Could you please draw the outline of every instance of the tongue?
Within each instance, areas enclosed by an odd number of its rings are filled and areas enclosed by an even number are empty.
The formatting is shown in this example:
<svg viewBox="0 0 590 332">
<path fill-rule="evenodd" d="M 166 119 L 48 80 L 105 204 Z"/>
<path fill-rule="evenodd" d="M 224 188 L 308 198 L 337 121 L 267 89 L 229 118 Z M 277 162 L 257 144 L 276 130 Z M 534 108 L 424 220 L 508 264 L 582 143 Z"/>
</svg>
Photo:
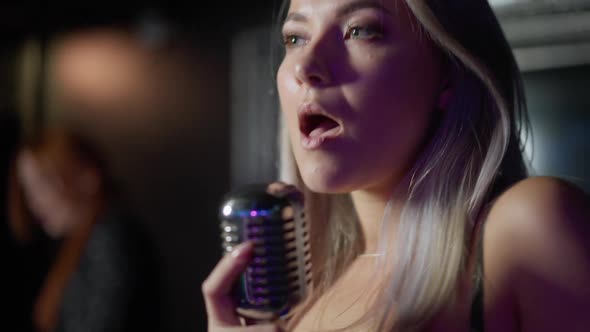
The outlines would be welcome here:
<svg viewBox="0 0 590 332">
<path fill-rule="evenodd" d="M 308 136 L 311 138 L 315 138 L 318 137 L 324 133 L 338 126 L 338 124 L 332 120 L 328 119 L 325 119 L 317 124 L 317 126 L 310 132 Z"/>
</svg>

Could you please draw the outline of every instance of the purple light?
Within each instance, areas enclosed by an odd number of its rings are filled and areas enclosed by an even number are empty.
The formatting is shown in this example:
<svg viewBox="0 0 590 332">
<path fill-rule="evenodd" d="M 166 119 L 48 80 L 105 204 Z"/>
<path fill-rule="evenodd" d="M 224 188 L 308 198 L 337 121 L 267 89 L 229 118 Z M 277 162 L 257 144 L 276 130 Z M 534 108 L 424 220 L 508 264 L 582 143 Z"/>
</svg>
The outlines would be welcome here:
<svg viewBox="0 0 590 332">
<path fill-rule="evenodd" d="M 250 214 L 251 215 L 249 216 L 256 217 L 258 213 L 256 212 L 258 211 L 251 211 Z"/>
</svg>

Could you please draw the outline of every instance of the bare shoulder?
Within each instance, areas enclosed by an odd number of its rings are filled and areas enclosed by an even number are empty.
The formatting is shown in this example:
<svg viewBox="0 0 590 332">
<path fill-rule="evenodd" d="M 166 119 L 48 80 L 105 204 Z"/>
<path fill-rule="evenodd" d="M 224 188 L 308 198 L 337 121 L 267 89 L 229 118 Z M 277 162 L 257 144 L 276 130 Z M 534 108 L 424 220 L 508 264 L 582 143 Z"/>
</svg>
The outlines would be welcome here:
<svg viewBox="0 0 590 332">
<path fill-rule="evenodd" d="M 590 199 L 582 190 L 565 181 L 550 177 L 532 177 L 517 183 L 501 195 L 493 205 L 487 218 L 484 235 L 484 268 L 486 279 L 486 316 L 512 324 L 510 331 L 586 331 L 590 323 L 590 273 Z M 490 330 L 498 330 L 489 319 Z"/>
<path fill-rule="evenodd" d="M 590 235 L 590 197 L 579 188 L 570 183 L 560 179 L 551 177 L 531 177 L 517 183 L 500 195 L 491 208 L 486 221 L 486 233 L 503 236 L 499 241 L 508 242 L 508 238 L 525 241 L 511 244 L 512 246 L 538 244 L 545 246 L 552 244 L 566 245 L 555 241 L 563 240 L 563 236 L 578 238 L 581 244 L 587 243 Z"/>
<path fill-rule="evenodd" d="M 566 214 L 570 217 L 587 217 L 590 210 L 588 204 L 588 196 L 581 189 L 570 183 L 558 178 L 543 176 L 545 177 L 534 177 L 528 178 L 517 183 L 510 188 L 501 195 L 493 206 L 494 214 L 511 215 L 517 213 L 519 217 L 523 217 L 526 219 L 532 219 L 529 217 L 536 217 L 542 220 L 553 220 L 555 219 L 545 218 L 550 216 L 554 213 Z M 564 220 L 571 220 L 571 218 L 561 219 Z M 547 217 L 545 213 L 551 213 Z"/>
</svg>

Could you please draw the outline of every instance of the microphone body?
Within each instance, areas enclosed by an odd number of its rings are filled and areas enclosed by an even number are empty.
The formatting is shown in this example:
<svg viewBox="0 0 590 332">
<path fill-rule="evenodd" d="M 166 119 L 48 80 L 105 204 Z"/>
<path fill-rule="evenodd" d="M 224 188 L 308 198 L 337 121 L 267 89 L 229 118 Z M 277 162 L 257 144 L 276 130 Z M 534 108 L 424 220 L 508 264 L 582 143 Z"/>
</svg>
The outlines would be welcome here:
<svg viewBox="0 0 590 332">
<path fill-rule="evenodd" d="M 234 294 L 238 313 L 246 317 L 253 312 L 274 317 L 281 317 L 287 315 L 290 309 L 306 297 L 311 279 L 311 267 L 308 226 L 305 220 L 302 198 L 292 196 L 279 197 L 266 192 L 266 185 L 250 185 L 238 189 L 226 195 L 221 205 L 220 220 L 223 254 L 231 252 L 236 245 L 245 241 L 252 241 L 254 245 L 252 259 L 234 287 Z"/>
</svg>

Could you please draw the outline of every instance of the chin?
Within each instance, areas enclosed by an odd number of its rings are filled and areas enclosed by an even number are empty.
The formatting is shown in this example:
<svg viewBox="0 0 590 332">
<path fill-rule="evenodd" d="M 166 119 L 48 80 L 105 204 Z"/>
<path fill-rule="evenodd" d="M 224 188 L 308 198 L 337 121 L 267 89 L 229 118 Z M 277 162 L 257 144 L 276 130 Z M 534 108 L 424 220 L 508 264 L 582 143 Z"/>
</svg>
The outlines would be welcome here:
<svg viewBox="0 0 590 332">
<path fill-rule="evenodd" d="M 352 192 L 354 189 L 342 174 L 345 172 L 339 172 L 333 169 L 324 169 L 320 167 L 305 167 L 300 169 L 302 179 L 305 185 L 313 192 L 325 194 L 337 194 Z"/>
</svg>

